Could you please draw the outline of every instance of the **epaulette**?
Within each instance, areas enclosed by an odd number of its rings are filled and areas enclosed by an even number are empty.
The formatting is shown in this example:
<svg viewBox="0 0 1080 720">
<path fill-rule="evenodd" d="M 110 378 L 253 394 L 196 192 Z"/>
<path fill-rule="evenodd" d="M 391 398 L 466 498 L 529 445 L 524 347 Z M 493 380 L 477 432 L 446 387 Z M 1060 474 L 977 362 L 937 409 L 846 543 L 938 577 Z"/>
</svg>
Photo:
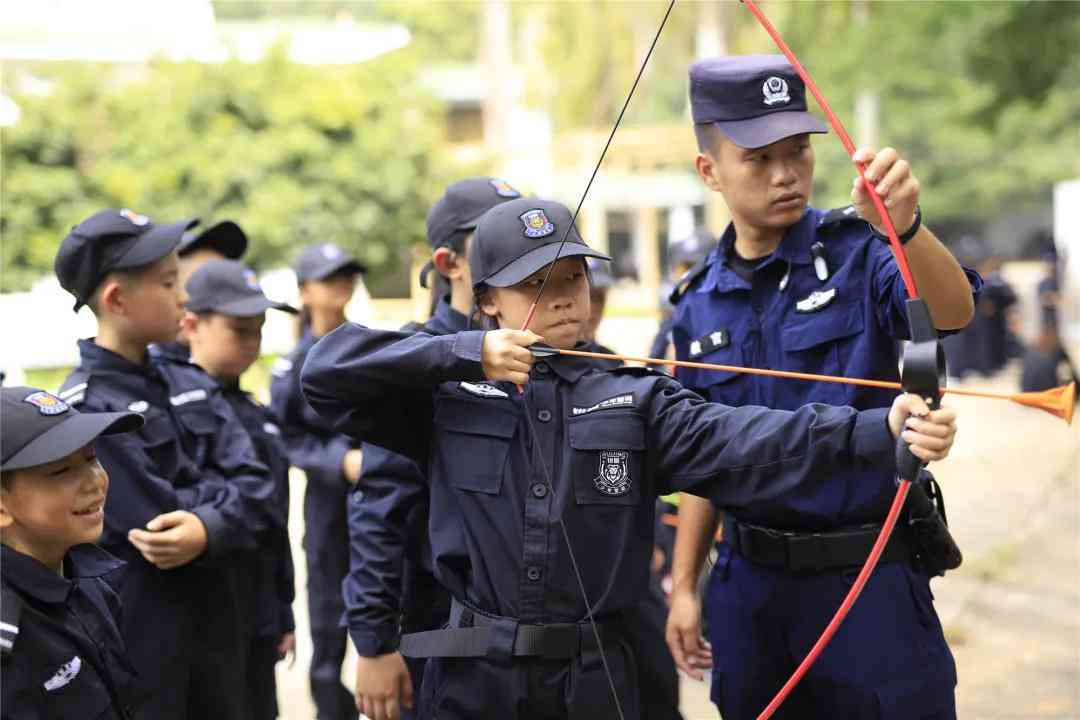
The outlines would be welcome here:
<svg viewBox="0 0 1080 720">
<path fill-rule="evenodd" d="M 707 257 L 685 272 L 676 284 L 669 297 L 669 300 L 672 305 L 677 305 L 681 298 L 685 293 L 707 270 L 710 266 Z"/>
<path fill-rule="evenodd" d="M 657 376 L 671 378 L 667 374 L 649 367 L 639 366 L 622 365 L 617 367 L 611 368 L 605 371 L 615 374 L 622 375 L 628 375 L 636 377 L 653 376 Z"/>
<path fill-rule="evenodd" d="M 13 653 L 14 646 L 19 634 L 19 626 L 23 602 L 21 598 L 13 591 L 5 587 L 0 595 L 0 652 L 5 658 Z"/>
<path fill-rule="evenodd" d="M 82 403 L 85 398 L 85 393 L 91 378 L 90 374 L 81 369 L 76 368 L 65 380 L 57 394 L 58 397 L 69 405 L 73 406 L 77 406 Z"/>
<path fill-rule="evenodd" d="M 823 228 L 833 226 L 838 226 L 850 222 L 865 222 L 858 214 L 853 204 L 848 206 L 832 209 L 826 212 L 818 222 L 818 227 Z"/>
</svg>

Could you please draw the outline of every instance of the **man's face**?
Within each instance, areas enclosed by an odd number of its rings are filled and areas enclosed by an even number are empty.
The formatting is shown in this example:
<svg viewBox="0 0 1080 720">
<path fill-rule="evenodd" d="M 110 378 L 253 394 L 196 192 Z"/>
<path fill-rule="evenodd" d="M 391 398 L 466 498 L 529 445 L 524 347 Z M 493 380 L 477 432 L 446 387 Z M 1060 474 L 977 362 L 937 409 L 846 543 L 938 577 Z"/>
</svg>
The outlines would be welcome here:
<svg viewBox="0 0 1080 720">
<path fill-rule="evenodd" d="M 183 314 L 183 293 L 179 284 L 177 254 L 173 252 L 149 267 L 124 288 L 126 321 L 135 333 L 146 343 L 166 343 L 176 340 Z"/>
<path fill-rule="evenodd" d="M 582 339 L 590 312 L 589 286 L 583 261 L 579 256 L 559 260 L 550 276 L 529 327 L 533 332 L 543 337 L 548 344 L 561 349 L 571 349 Z M 481 311 L 498 320 L 500 328 L 520 329 L 528 315 L 529 310 L 536 298 L 548 268 L 545 267 L 520 283 L 508 288 L 492 288 L 481 304 Z"/>
<path fill-rule="evenodd" d="M 103 531 L 104 510 L 109 481 L 108 476 L 98 461 L 92 443 L 58 461 L 17 471 L 0 493 L 0 521 L 5 543 L 40 560 L 62 558 L 67 549 L 76 544 L 96 542 Z"/>
<path fill-rule="evenodd" d="M 814 157 L 808 134 L 795 135 L 759 149 L 743 149 L 716 131 L 716 140 L 709 152 L 698 156 L 697 165 L 700 176 L 709 188 L 722 193 L 732 215 L 753 227 L 783 229 L 797 222 L 802 216 L 808 204 L 813 181 Z"/>
<path fill-rule="evenodd" d="M 265 313 L 247 317 L 236 317 L 215 313 L 202 316 L 189 315 L 190 320 L 188 336 L 192 351 L 192 360 L 216 378 L 237 378 L 253 364 L 259 355 Z"/>
</svg>

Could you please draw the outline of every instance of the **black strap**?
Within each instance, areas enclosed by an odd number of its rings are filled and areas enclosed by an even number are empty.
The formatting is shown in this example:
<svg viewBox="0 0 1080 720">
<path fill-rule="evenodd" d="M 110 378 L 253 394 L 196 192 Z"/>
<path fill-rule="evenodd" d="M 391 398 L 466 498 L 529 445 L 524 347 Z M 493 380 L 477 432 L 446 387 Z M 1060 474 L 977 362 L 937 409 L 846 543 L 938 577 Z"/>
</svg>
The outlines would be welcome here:
<svg viewBox="0 0 1080 720">
<path fill-rule="evenodd" d="M 861 566 L 868 555 L 882 527 L 877 523 L 825 533 L 799 533 L 782 531 L 741 522 L 725 513 L 723 537 L 733 549 L 752 563 L 774 569 L 792 572 L 821 571 Z M 894 533 L 881 556 L 880 563 L 910 561 L 912 553 L 902 533 Z"/>
<path fill-rule="evenodd" d="M 454 598 L 452 602 L 451 625 L 471 625 L 402 635 L 399 650 L 403 656 L 414 658 L 445 657 L 470 658 L 489 658 L 502 656 L 525 657 L 540 657 L 546 659 L 571 659 L 598 649 L 592 632 L 587 622 L 535 625 L 518 623 L 516 619 L 490 615 L 465 607 Z M 617 621 L 597 621 L 602 641 L 606 643 L 615 637 L 618 630 Z M 503 648 L 508 628 L 512 636 L 512 648 Z"/>
</svg>

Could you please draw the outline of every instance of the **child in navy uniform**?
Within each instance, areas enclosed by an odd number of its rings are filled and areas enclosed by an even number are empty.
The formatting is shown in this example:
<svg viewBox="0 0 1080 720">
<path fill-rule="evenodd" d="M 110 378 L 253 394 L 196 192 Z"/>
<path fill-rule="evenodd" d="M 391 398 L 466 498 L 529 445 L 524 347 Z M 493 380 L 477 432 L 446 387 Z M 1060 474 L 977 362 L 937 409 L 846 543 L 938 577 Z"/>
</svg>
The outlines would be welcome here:
<svg viewBox="0 0 1080 720">
<path fill-rule="evenodd" d="M 252 440 L 260 460 L 271 470 L 275 491 L 269 503 L 273 522 L 258 539 L 258 548 L 244 555 L 242 579 L 242 604 L 248 608 L 247 647 L 247 696 L 250 719 L 272 720 L 278 716 L 275 673 L 275 664 L 295 650 L 294 620 L 291 605 L 294 598 L 294 573 L 287 529 L 289 501 L 288 473 L 289 462 L 279 430 L 268 410 L 240 388 L 240 377 L 258 358 L 266 310 L 273 309 L 295 314 L 297 310 L 285 304 L 272 302 L 264 295 L 252 270 L 233 260 L 211 260 L 195 270 L 186 284 L 188 312 L 182 323 L 191 347 L 191 360 L 221 384 L 223 394 Z"/>
<path fill-rule="evenodd" d="M 667 376 L 640 368 L 603 369 L 583 359 L 559 355 L 536 361 L 529 347 L 541 339 L 561 350 L 577 347 L 589 312 L 589 287 L 583 257 L 607 257 L 587 247 L 572 226 L 570 212 L 558 202 L 524 198 L 496 206 L 481 219 L 470 249 L 471 272 L 481 311 L 502 329 L 437 336 L 380 331 L 348 323 L 323 338 L 311 352 L 301 375 L 307 400 L 336 429 L 409 456 L 422 467 L 430 485 L 430 538 L 434 571 L 453 596 L 448 628 L 403 637 L 402 654 L 428 657 L 421 708 L 423 718 L 614 718 L 614 702 L 605 677 L 608 666 L 626 718 L 639 718 L 635 662 L 621 628 L 621 611 L 641 601 L 652 555 L 655 496 L 678 490 L 706 495 L 725 506 L 775 506 L 796 514 L 808 499 L 836 491 L 823 471 L 840 465 L 894 464 L 894 442 L 900 431 L 921 460 L 944 458 L 955 434 L 954 413 L 946 408 L 930 414 L 920 399 L 904 395 L 889 408 L 863 412 L 814 404 L 792 412 L 709 404 Z M 556 261 L 533 320 L 538 333 L 519 331 L 551 265 Z M 575 553 L 580 576 L 571 566 L 564 530 Z M 600 644 L 586 619 L 590 610 L 597 623 Z"/>
<path fill-rule="evenodd" d="M 254 548 L 257 534 L 267 525 L 266 501 L 272 493 L 272 480 L 215 382 L 198 367 L 149 351 L 150 345 L 175 339 L 183 311 L 177 279 L 177 246 L 192 221 L 160 225 L 131 210 L 102 210 L 76 226 L 62 242 L 55 264 L 60 284 L 76 297 L 76 308 L 87 303 L 98 317 L 98 337 L 79 341 L 80 365 L 67 377 L 59 396 L 69 404 L 95 411 L 136 411 L 144 414 L 147 424 L 135 433 L 100 438 L 96 448 L 114 488 L 106 512 L 102 546 L 129 564 L 116 587 L 125 607 L 120 629 L 139 673 L 138 687 L 140 711 L 158 720 L 213 717 L 217 719 L 246 718 L 243 694 L 235 691 L 244 680 L 243 617 L 235 587 L 234 562 L 237 552 Z"/>
<path fill-rule="evenodd" d="M 5 720 L 33 720 L 44 717 L 76 717 L 124 720 L 134 717 L 129 688 L 135 672 L 116 626 L 121 602 L 103 578 L 124 564 L 95 545 L 102 532 L 109 479 L 96 457 L 93 443 L 98 436 L 128 432 L 143 426 L 142 418 L 134 413 L 81 413 L 54 395 L 34 388 L 15 387 L 0 389 L 0 453 L 0 538 L 2 542 L 0 622 L 0 653 L 3 673 L 1 706 Z"/>
<path fill-rule="evenodd" d="M 347 521 L 347 492 L 360 478 L 362 456 L 360 442 L 335 431 L 309 407 L 300 390 L 299 373 L 308 352 L 318 339 L 345 321 L 345 309 L 353 295 L 358 277 L 366 268 L 333 242 L 303 247 L 294 266 L 300 290 L 302 336 L 296 348 L 273 366 L 271 386 L 271 409 L 284 438 L 292 465 L 304 470 L 307 480 L 304 502 L 304 546 L 307 564 L 307 592 L 313 651 L 310 673 L 310 687 L 320 720 L 339 720 L 357 717 L 354 698 L 341 682 L 341 668 L 346 653 L 347 633 L 339 626 L 345 611 L 341 586 L 350 566 Z"/>
</svg>

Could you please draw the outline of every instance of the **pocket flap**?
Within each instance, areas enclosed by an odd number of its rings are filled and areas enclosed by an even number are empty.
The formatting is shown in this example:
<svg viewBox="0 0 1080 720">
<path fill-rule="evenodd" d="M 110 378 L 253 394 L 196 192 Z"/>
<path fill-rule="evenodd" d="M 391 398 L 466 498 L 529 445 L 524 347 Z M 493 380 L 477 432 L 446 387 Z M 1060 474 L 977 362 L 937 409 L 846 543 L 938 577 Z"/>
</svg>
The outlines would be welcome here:
<svg viewBox="0 0 1080 720">
<path fill-rule="evenodd" d="M 645 449 L 645 435 L 644 422 L 639 415 L 626 413 L 609 412 L 575 418 L 569 420 L 569 441 L 572 448 L 579 450 L 600 450 L 623 449 L 640 451 Z"/>
<path fill-rule="evenodd" d="M 177 411 L 177 416 L 183 427 L 194 433 L 201 435 L 213 434 L 218 432 L 218 420 L 212 409 L 204 403 L 201 407 L 181 411 Z"/>
<path fill-rule="evenodd" d="M 784 346 L 787 351 L 797 351 L 804 350 L 862 332 L 864 325 L 863 308 L 859 303 L 849 301 L 835 303 L 817 312 L 804 314 L 793 314 L 785 323 L 783 328 Z"/>
<path fill-rule="evenodd" d="M 513 437 L 516 430 L 517 414 L 510 408 L 492 401 L 483 401 L 473 402 L 455 398 L 443 398 L 437 403 L 434 422 L 444 429 L 467 434 L 488 436 L 508 439 Z"/>
</svg>

